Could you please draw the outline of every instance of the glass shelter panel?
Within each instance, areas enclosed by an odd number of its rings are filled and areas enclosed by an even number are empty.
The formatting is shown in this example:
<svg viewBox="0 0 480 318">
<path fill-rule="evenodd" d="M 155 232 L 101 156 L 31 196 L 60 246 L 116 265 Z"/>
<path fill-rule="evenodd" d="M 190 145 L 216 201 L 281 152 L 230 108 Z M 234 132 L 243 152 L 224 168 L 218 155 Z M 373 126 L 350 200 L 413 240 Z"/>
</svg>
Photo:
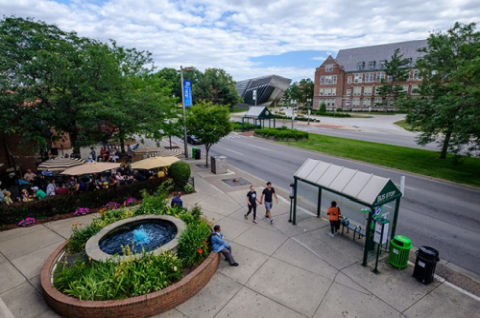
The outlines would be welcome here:
<svg viewBox="0 0 480 318">
<path fill-rule="evenodd" d="M 318 196 L 319 192 L 319 188 L 308 183 L 298 180 L 297 186 L 296 205 L 296 221 L 299 225 L 301 222 L 317 216 Z"/>
</svg>

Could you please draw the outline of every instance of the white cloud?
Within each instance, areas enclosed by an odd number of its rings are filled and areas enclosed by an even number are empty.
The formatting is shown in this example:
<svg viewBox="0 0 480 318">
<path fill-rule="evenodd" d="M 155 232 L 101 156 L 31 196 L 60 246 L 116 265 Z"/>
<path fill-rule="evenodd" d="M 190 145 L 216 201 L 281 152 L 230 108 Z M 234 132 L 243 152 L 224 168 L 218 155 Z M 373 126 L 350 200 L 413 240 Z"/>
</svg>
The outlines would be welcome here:
<svg viewBox="0 0 480 318">
<path fill-rule="evenodd" d="M 201 70 L 211 67 L 223 68 L 237 80 L 270 74 L 276 74 L 292 78 L 313 77 L 314 69 L 306 69 L 294 66 L 265 68 L 258 64 L 251 62 L 250 58 L 266 55 L 275 55 L 293 51 L 310 50 L 327 51 L 312 59 L 322 61 L 329 54 L 335 56 L 338 49 L 427 38 L 430 31 L 447 30 L 457 21 L 465 23 L 478 21 L 478 0 L 461 0 L 453 1 L 441 0 L 421 2 L 416 0 L 388 1 L 367 0 L 361 1 L 335 0 L 320 3 L 304 0 L 231 0 L 227 1 L 209 0 L 127 0 L 95 1 L 73 0 L 64 4 L 49 0 L 0 0 L 3 15 L 14 15 L 22 17 L 32 17 L 58 26 L 67 31 L 74 30 L 81 35 L 103 40 L 114 39 L 118 44 L 152 52 L 158 67 L 194 66 Z"/>
</svg>

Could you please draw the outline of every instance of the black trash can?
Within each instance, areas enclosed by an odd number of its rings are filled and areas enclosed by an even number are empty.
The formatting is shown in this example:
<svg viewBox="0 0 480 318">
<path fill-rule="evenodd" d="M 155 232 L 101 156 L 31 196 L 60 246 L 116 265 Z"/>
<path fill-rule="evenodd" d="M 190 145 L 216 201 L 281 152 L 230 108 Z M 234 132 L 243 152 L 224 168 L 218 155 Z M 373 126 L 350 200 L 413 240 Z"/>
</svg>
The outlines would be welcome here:
<svg viewBox="0 0 480 318">
<path fill-rule="evenodd" d="M 433 282 L 436 266 L 436 265 L 439 260 L 439 252 L 435 249 L 431 247 L 426 246 L 422 246 L 416 252 L 417 257 L 415 263 L 414 271 L 413 275 L 418 281 L 422 282 L 427 285 Z"/>
<path fill-rule="evenodd" d="M 196 160 L 200 160 L 201 158 L 201 149 L 199 148 L 197 148 L 195 152 L 195 158 Z"/>
</svg>

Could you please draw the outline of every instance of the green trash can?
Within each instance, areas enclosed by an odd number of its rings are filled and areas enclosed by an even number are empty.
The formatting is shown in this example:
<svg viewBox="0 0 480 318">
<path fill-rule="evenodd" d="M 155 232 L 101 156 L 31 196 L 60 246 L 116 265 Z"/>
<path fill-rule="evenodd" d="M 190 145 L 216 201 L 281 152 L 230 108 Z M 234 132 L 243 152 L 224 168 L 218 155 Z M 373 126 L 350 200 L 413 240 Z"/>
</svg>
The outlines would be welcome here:
<svg viewBox="0 0 480 318">
<path fill-rule="evenodd" d="M 192 147 L 192 154 L 191 158 L 194 159 L 195 157 L 196 150 L 197 148 L 196 147 Z"/>
<path fill-rule="evenodd" d="M 408 266 L 409 254 L 412 247 L 411 240 L 405 236 L 397 235 L 391 240 L 390 245 L 390 253 L 388 261 L 391 265 L 400 269 L 406 268 Z"/>
</svg>

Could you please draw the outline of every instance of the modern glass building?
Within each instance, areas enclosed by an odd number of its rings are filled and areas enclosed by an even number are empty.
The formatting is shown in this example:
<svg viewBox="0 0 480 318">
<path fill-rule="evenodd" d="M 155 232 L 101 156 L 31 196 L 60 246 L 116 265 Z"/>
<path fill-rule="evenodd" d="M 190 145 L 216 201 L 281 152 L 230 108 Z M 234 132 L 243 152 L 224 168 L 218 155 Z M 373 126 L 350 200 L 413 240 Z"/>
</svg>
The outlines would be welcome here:
<svg viewBox="0 0 480 318">
<path fill-rule="evenodd" d="M 244 100 L 244 105 L 253 106 L 263 106 L 267 107 L 280 103 L 282 97 L 285 91 L 293 80 L 276 75 L 267 76 L 250 79 L 237 82 L 236 87 L 237 92 Z M 256 91 L 256 101 L 254 98 L 254 91 Z"/>
</svg>

